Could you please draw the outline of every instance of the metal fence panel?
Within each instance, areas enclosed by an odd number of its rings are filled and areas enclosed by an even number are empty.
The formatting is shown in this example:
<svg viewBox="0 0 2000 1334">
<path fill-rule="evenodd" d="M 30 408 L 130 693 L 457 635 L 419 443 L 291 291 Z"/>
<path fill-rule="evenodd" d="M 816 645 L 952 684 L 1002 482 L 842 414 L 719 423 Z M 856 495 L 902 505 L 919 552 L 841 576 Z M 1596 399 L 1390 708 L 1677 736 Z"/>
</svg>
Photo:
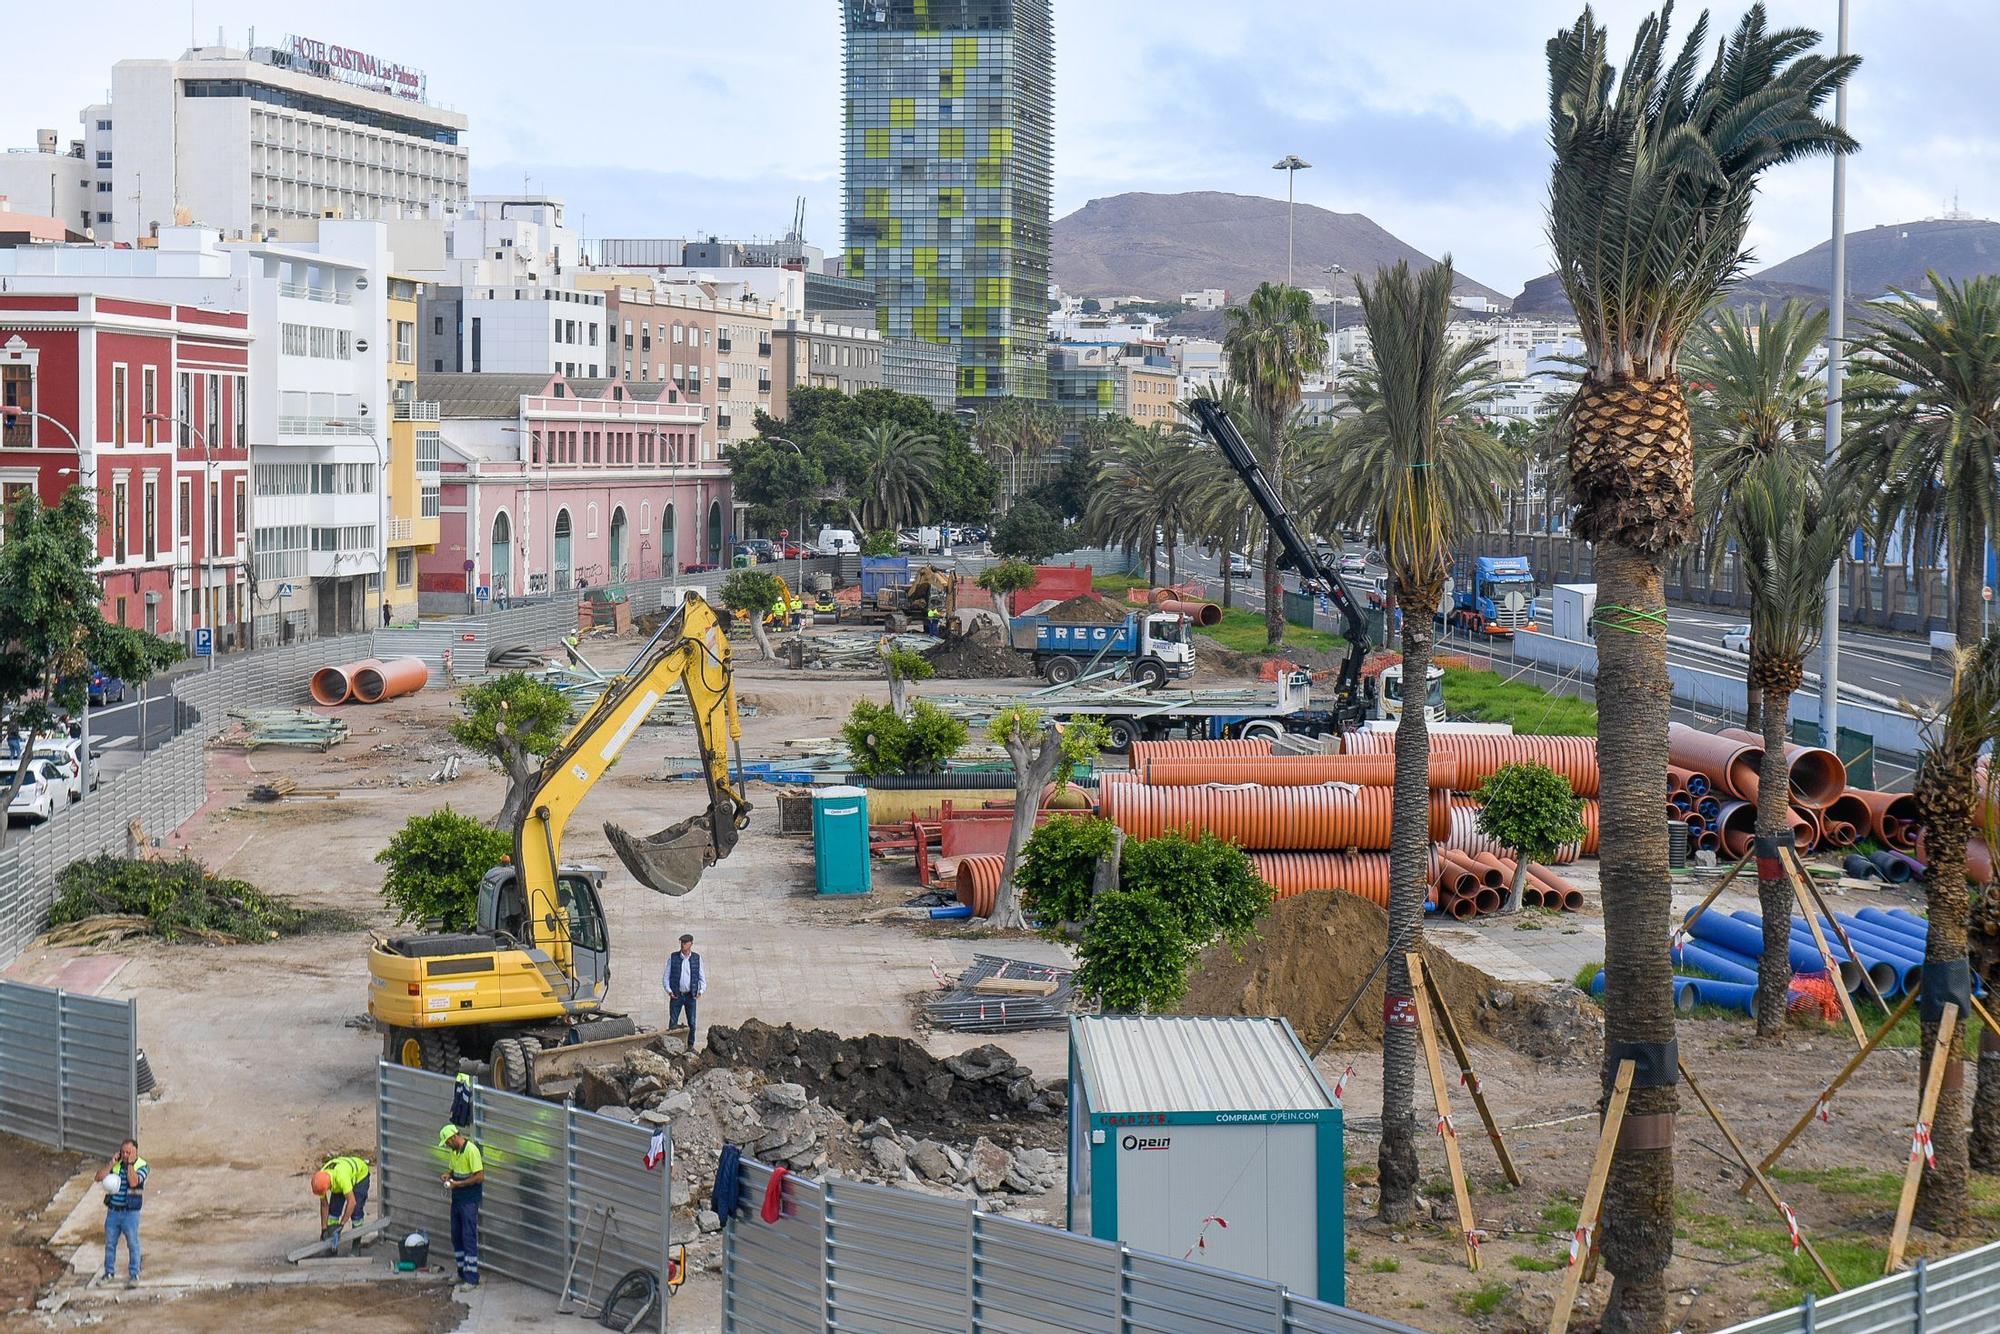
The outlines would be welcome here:
<svg viewBox="0 0 2000 1334">
<path fill-rule="evenodd" d="M 971 1328 L 972 1209 L 969 1201 L 928 1196 L 850 1181 L 826 1182 L 826 1250 L 831 1322 L 857 1328 L 889 1328 L 952 1334 Z"/>
<path fill-rule="evenodd" d="M 1994 1243 L 1933 1262 L 1919 1261 L 1914 1268 L 1802 1306 L 1772 1313 L 1731 1326 L 1718 1334 L 1969 1334 L 1996 1328 L 1995 1308 L 2000 1306 L 2000 1243 Z"/>
<path fill-rule="evenodd" d="M 415 657 L 423 660 L 429 672 L 428 686 L 436 689 L 448 685 L 451 677 L 476 678 L 486 673 L 489 626 L 480 619 L 466 619 L 426 623 L 412 628 L 378 630 L 372 636 L 372 655 L 382 659 Z M 451 663 L 451 673 L 445 672 L 445 659 L 448 653 Z"/>
<path fill-rule="evenodd" d="M 650 1171 L 642 1164 L 652 1138 L 652 1129 L 573 1109 L 569 1113 L 569 1215 L 572 1234 L 588 1265 L 597 1253 L 598 1226 L 592 1226 L 592 1206 L 602 1205 L 614 1210 L 605 1240 L 597 1283 L 588 1291 L 592 1301 L 601 1301 L 622 1275 L 636 1268 L 648 1269 L 665 1283 L 671 1227 L 669 1195 L 671 1179 L 671 1155 Z M 578 1290 L 583 1290 L 585 1269 L 579 1264 Z M 491 1094 L 492 1100 L 506 1099 L 514 1095 Z M 661 1331 L 666 1328 L 662 1309 Z"/>
<path fill-rule="evenodd" d="M 61 1027 L 57 993 L 49 989 L 0 981 L 0 1130 L 40 1143 L 61 1147 L 60 1039 Z"/>
<path fill-rule="evenodd" d="M 1285 1303 L 1283 1329 L 1289 1334 L 1407 1334 L 1408 1327 L 1388 1319 L 1287 1293 Z"/>
<path fill-rule="evenodd" d="M 976 1242 L 973 1275 L 974 1314 L 979 1328 L 999 1334 L 1120 1334 L 1119 1278 L 1124 1257 L 1117 1244 L 981 1212 L 975 1222 Z"/>
<path fill-rule="evenodd" d="M 136 1002 L 81 995 L 21 983 L 0 981 L 0 1129 L 50 1147 L 108 1155 L 137 1133 L 136 1043 Z"/>
<path fill-rule="evenodd" d="M 1126 1330 L 1180 1334 L 1206 1334 L 1211 1331 L 1236 1331 L 1242 1334 L 1261 1334 L 1279 1327 L 1285 1290 L 1280 1284 L 1198 1265 L 1129 1251 L 1126 1255 L 1123 1310 Z"/>
<path fill-rule="evenodd" d="M 827 1327 L 825 1250 L 826 1234 L 824 1194 L 819 1184 L 788 1175 L 783 1186 L 783 1212 L 776 1223 L 763 1223 L 760 1211 L 772 1174 L 768 1166 L 745 1159 L 742 1164 L 740 1204 L 731 1219 L 725 1220 L 722 1329 L 728 1334 L 740 1330 L 768 1334 L 819 1334 Z"/>
<path fill-rule="evenodd" d="M 475 1137 L 491 1169 L 482 1198 L 482 1235 L 492 1239 L 481 1255 L 500 1272 L 546 1291 L 560 1291 L 574 1246 L 567 1205 L 566 1118 L 563 1106 L 538 1100 L 482 1097 L 476 1101 Z M 448 1089 L 429 1130 L 432 1144 L 450 1106 Z"/>
</svg>

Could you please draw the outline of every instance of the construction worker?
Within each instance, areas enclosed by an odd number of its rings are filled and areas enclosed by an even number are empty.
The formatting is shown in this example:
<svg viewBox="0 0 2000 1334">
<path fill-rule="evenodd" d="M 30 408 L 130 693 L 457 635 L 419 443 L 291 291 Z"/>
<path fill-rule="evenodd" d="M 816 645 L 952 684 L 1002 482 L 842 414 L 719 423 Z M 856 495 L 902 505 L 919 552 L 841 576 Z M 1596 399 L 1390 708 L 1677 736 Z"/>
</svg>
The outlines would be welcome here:
<svg viewBox="0 0 2000 1334">
<path fill-rule="evenodd" d="M 105 1259 L 102 1274 L 91 1281 L 108 1283 L 114 1279 L 118 1241 L 122 1237 L 126 1243 L 128 1266 L 127 1288 L 137 1287 L 141 1261 L 139 1225 L 145 1187 L 149 1173 L 147 1161 L 138 1155 L 136 1141 L 128 1138 L 122 1142 L 118 1154 L 96 1174 L 96 1182 L 103 1183 L 116 1174 L 117 1185 L 106 1192 Z"/>
<path fill-rule="evenodd" d="M 447 1151 L 449 1168 L 440 1178 L 450 1194 L 450 1222 L 452 1245 L 461 1283 L 478 1285 L 477 1226 L 485 1173 L 482 1151 L 454 1124 L 447 1124 L 439 1132 L 439 1146 Z"/>
<path fill-rule="evenodd" d="M 323 1240 L 331 1237 L 337 1246 L 340 1233 L 349 1225 L 359 1225 L 363 1220 L 370 1187 L 371 1169 L 366 1159 L 356 1155 L 342 1155 L 328 1160 L 312 1177 L 311 1188 L 319 1203 L 320 1234 Z"/>
</svg>

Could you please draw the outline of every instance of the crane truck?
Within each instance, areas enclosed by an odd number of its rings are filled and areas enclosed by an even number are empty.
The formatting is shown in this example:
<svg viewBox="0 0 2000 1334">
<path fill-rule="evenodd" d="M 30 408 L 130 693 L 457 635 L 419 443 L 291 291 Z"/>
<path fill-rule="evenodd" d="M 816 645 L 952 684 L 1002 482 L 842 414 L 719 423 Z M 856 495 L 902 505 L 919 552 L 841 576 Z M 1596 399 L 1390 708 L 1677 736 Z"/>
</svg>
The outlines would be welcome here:
<svg viewBox="0 0 2000 1334">
<path fill-rule="evenodd" d="M 612 949 L 600 895 L 604 870 L 562 861 L 562 841 L 568 821 L 666 693 L 677 684 L 686 695 L 706 786 L 707 808 L 650 836 L 636 836 L 608 822 L 603 827 L 613 849 L 639 883 L 664 895 L 682 895 L 693 889 L 706 868 L 732 853 L 750 806 L 728 771 L 727 744 L 741 735 L 725 632 L 713 608 L 692 593 L 542 762 L 514 830 L 512 859 L 486 873 L 479 885 L 474 926 L 468 931 L 424 932 L 376 940 L 369 953 L 369 1012 L 383 1033 L 383 1060 L 440 1073 L 457 1074 L 462 1059 L 485 1061 L 492 1084 L 509 1091 L 557 1096 L 563 1075 L 573 1076 L 583 1054 L 602 1060 L 609 1045 L 647 1040 L 629 1017 L 606 1010 Z"/>
</svg>

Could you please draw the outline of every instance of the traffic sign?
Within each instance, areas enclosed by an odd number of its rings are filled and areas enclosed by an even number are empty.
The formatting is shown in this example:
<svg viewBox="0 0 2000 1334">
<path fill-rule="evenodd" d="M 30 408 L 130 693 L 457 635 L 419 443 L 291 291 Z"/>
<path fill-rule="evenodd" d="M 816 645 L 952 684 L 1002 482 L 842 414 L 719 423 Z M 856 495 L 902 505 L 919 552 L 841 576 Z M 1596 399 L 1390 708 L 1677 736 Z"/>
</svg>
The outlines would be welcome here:
<svg viewBox="0 0 2000 1334">
<path fill-rule="evenodd" d="M 290 598 L 295 595 L 295 586 L 289 583 L 280 583 L 278 590 L 278 596 L 282 599 Z"/>
<path fill-rule="evenodd" d="M 198 657 L 208 657 L 212 655 L 213 647 L 212 629 L 205 627 L 195 629 L 194 654 Z"/>
<path fill-rule="evenodd" d="M 480 602 L 486 602 L 490 600 L 491 594 L 490 586 L 482 584 L 476 587 L 475 592 L 476 600 Z"/>
</svg>

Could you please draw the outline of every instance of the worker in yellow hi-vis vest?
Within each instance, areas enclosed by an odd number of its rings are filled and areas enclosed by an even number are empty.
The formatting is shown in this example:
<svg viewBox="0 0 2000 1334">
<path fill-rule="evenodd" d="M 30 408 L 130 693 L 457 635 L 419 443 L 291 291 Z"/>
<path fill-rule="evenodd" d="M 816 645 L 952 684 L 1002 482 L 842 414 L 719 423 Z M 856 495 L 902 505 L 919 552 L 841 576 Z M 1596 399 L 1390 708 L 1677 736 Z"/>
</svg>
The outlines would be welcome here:
<svg viewBox="0 0 2000 1334">
<path fill-rule="evenodd" d="M 449 1167 L 441 1178 L 450 1195 L 450 1218 L 451 1236 L 460 1282 L 476 1286 L 479 1282 L 477 1242 L 478 1215 L 483 1194 L 485 1167 L 481 1149 L 456 1124 L 447 1124 L 440 1131 L 439 1146 L 447 1152 Z"/>
</svg>

